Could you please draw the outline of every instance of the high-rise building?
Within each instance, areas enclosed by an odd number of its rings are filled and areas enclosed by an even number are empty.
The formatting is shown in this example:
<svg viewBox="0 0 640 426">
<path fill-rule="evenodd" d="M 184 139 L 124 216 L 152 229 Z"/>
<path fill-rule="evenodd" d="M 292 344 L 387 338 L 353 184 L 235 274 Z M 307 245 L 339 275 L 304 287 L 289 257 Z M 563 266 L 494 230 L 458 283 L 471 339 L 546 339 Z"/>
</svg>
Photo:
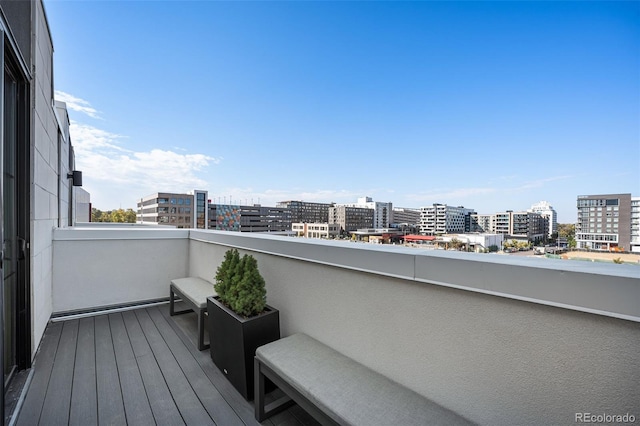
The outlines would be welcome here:
<svg viewBox="0 0 640 426">
<path fill-rule="evenodd" d="M 289 209 L 292 223 L 328 223 L 328 212 L 330 207 L 334 205 L 333 203 L 322 203 L 298 201 L 290 200 L 292 201 L 283 201 L 276 203 L 276 207 L 286 208 Z"/>
<path fill-rule="evenodd" d="M 426 235 L 440 235 L 450 233 L 459 233 L 470 232 L 471 228 L 471 214 L 475 213 L 473 209 L 465 208 L 461 206 L 456 207 L 437 203 L 430 206 L 422 207 L 420 211 L 420 233 Z"/>
<path fill-rule="evenodd" d="M 373 225 L 374 228 L 388 228 L 393 221 L 393 206 L 391 202 L 381 202 L 375 201 L 370 197 L 362 197 L 357 199 L 357 203 L 347 203 L 342 205 L 350 207 L 355 207 L 368 208 L 374 210 Z"/>
<path fill-rule="evenodd" d="M 404 224 L 412 226 L 418 225 L 420 221 L 420 210 L 416 209 L 404 208 L 393 208 L 393 225 L 400 225 Z"/>
<path fill-rule="evenodd" d="M 631 217 L 632 209 L 631 194 L 581 195 L 577 197 L 577 219 L 575 233 L 577 248 L 599 250 L 617 250 L 628 251 L 632 250 L 631 243 L 632 232 Z"/>
<path fill-rule="evenodd" d="M 374 210 L 366 207 L 353 207 L 342 205 L 339 205 L 329 208 L 329 224 L 338 224 L 343 232 L 347 232 L 365 228 L 372 228 L 374 220 Z"/>
<path fill-rule="evenodd" d="M 557 231 L 557 213 L 550 204 L 546 201 L 539 201 L 541 202 L 532 205 L 528 211 L 531 212 L 538 213 L 544 217 L 547 217 L 548 222 L 547 236 L 551 237 L 553 233 Z"/>
</svg>

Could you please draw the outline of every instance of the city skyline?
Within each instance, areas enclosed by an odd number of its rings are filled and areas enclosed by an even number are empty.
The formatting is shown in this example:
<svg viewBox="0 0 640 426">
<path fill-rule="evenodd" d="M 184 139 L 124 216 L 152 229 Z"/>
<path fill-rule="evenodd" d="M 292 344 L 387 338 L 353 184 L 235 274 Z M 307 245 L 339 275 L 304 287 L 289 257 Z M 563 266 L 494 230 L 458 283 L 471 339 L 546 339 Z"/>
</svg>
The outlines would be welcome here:
<svg viewBox="0 0 640 426">
<path fill-rule="evenodd" d="M 158 191 L 183 192 L 193 189 L 207 189 L 212 200 L 224 197 L 272 205 L 285 200 L 348 203 L 365 196 L 400 207 L 418 208 L 437 203 L 473 208 L 479 213 L 525 209 L 544 199 L 556 209 L 560 223 L 574 223 L 578 194 L 640 193 L 639 91 L 640 5 L 629 2 L 549 3 L 417 2 L 402 3 L 214 2 L 49 2 L 45 3 L 55 49 L 55 97 L 68 104 L 77 168 L 84 171 L 84 185 L 97 209 L 133 208 L 141 196 Z"/>
</svg>

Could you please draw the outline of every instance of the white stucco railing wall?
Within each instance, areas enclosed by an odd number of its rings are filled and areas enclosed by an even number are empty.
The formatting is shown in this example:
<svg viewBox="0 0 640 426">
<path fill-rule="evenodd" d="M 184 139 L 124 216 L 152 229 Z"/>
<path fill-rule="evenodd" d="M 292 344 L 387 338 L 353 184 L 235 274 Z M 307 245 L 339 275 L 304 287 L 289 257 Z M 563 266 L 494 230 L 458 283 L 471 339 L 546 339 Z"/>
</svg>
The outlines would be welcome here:
<svg viewBox="0 0 640 426">
<path fill-rule="evenodd" d="M 131 228 L 54 230 L 53 307 L 58 313 L 167 297 L 169 280 L 176 277 L 197 276 L 211 280 L 227 249 L 233 247 L 255 256 L 266 282 L 268 303 L 280 310 L 282 336 L 302 331 L 372 368 L 482 425 L 524 424 L 574 424 L 576 413 L 632 414 L 640 420 L 640 267 L 452 252 L 426 251 L 409 248 L 216 231 L 164 229 Z"/>
<path fill-rule="evenodd" d="M 268 303 L 280 310 L 282 335 L 304 332 L 374 369 L 478 423 L 487 425 L 538 424 L 574 424 L 576 413 L 632 414 L 640 419 L 640 274 L 640 268 L 633 265 L 606 265 L 544 259 L 522 259 L 506 256 L 418 250 L 395 247 L 220 232 L 191 230 L 189 274 L 211 279 L 227 248 L 236 247 L 255 256 L 267 284 Z"/>
<path fill-rule="evenodd" d="M 135 227 L 109 228 L 97 227 L 95 228 L 77 228 L 55 229 L 53 239 L 53 285 L 52 298 L 54 314 L 150 300 L 168 297 L 169 280 L 187 276 L 188 254 L 188 230 Z"/>
</svg>

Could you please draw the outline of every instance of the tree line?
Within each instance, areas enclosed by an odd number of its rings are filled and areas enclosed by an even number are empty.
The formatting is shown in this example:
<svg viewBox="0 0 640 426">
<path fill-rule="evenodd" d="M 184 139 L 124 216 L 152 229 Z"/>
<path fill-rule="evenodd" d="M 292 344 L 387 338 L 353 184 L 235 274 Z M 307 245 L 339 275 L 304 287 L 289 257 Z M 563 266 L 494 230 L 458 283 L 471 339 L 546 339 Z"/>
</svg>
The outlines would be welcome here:
<svg viewBox="0 0 640 426">
<path fill-rule="evenodd" d="M 136 223 L 136 212 L 131 209 L 123 210 L 125 209 L 119 209 L 106 211 L 102 211 L 96 208 L 91 208 L 91 222 L 105 222 L 128 223 Z"/>
</svg>

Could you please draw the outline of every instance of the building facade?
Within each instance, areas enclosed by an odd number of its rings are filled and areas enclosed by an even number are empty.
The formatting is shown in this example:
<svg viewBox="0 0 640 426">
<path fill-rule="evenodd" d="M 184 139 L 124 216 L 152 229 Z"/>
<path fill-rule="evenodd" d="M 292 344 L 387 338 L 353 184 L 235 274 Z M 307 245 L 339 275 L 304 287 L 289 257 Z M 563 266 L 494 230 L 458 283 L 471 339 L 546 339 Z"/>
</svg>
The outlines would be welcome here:
<svg viewBox="0 0 640 426">
<path fill-rule="evenodd" d="M 329 208 L 333 206 L 333 203 L 320 203 L 300 201 L 283 201 L 276 203 L 276 207 L 287 208 L 290 213 L 292 223 L 328 223 L 328 216 Z"/>
<path fill-rule="evenodd" d="M 351 207 L 343 205 L 338 205 L 329 208 L 329 224 L 339 224 L 341 232 L 348 232 L 363 228 L 370 228 L 373 226 L 374 218 L 374 210 L 369 208 L 361 207 Z"/>
<path fill-rule="evenodd" d="M 195 221 L 194 206 L 194 195 L 163 192 L 158 192 L 141 198 L 137 205 L 137 222 L 140 223 L 164 225 L 170 225 L 179 228 L 194 228 Z"/>
<path fill-rule="evenodd" d="M 318 238 L 325 239 L 334 238 L 340 234 L 340 225 L 327 223 L 300 223 L 292 223 L 292 230 L 297 236 L 309 238 Z"/>
<path fill-rule="evenodd" d="M 357 199 L 356 203 L 341 204 L 348 207 L 353 207 L 368 208 L 374 210 L 373 223 L 373 228 L 388 228 L 393 221 L 393 205 L 389 202 L 379 202 L 375 201 L 370 197 L 362 197 Z"/>
<path fill-rule="evenodd" d="M 520 212 L 514 212 L 509 210 L 492 214 L 471 214 L 470 217 L 471 224 L 470 228 L 471 232 L 488 233 L 504 235 L 508 239 L 510 238 L 538 242 L 543 241 L 548 235 L 548 216 L 530 211 Z"/>
<path fill-rule="evenodd" d="M 208 228 L 211 229 L 242 232 L 279 232 L 279 233 L 291 231 L 291 216 L 288 208 L 282 207 L 269 207 L 257 205 L 249 206 L 209 204 L 208 208 L 209 214 Z"/>
<path fill-rule="evenodd" d="M 630 217 L 631 223 L 631 252 L 640 253 L 640 197 L 631 197 L 631 213 Z"/>
<path fill-rule="evenodd" d="M 209 211 L 208 206 L 209 202 L 208 197 L 208 191 L 200 190 L 193 190 L 188 193 L 193 196 L 193 217 L 191 225 L 191 228 L 198 229 L 207 229 L 209 221 Z"/>
<path fill-rule="evenodd" d="M 534 242 L 539 242 L 544 240 L 548 235 L 548 229 L 549 229 L 547 217 L 541 214 L 532 212 L 510 212 L 510 222 L 508 235 L 515 238 L 524 239 Z"/>
<path fill-rule="evenodd" d="M 420 210 L 416 209 L 402 208 L 393 208 L 393 225 L 397 227 L 402 225 L 417 226 L 420 222 Z"/>
<path fill-rule="evenodd" d="M 419 227 L 421 235 L 441 235 L 449 233 L 459 233 L 470 232 L 471 228 L 471 215 L 476 212 L 471 209 L 465 208 L 461 206 L 457 207 L 449 206 L 445 204 L 434 204 L 431 206 L 425 206 L 420 209 L 420 222 Z"/>
<path fill-rule="evenodd" d="M 603 195 L 582 195 L 577 197 L 577 218 L 575 236 L 577 248 L 583 249 L 631 251 L 632 229 L 631 217 L 632 213 L 632 201 L 631 194 L 605 194 Z"/>
<path fill-rule="evenodd" d="M 528 211 L 540 214 L 547 219 L 548 227 L 547 232 L 547 236 L 551 237 L 553 233 L 557 232 L 557 213 L 550 204 L 546 201 L 539 201 L 541 202 L 532 205 Z"/>
<path fill-rule="evenodd" d="M 470 218 L 471 218 L 471 223 L 470 232 L 487 233 L 496 233 L 496 214 L 472 214 Z"/>
<path fill-rule="evenodd" d="M 0 350 L 3 372 L 2 399 L 17 371 L 29 368 L 53 311 L 53 230 L 69 227 L 75 223 L 76 187 L 81 185 L 81 172 L 75 169 L 75 156 L 69 131 L 69 119 L 65 104 L 54 99 L 53 58 L 53 43 L 44 7 L 42 1 L 14 1 L 0 0 L 0 59 L 3 71 L 2 97 L 0 97 L 2 126 L 0 137 L 1 160 L 0 165 L 0 237 L 3 242 L 3 260 L 0 266 L 0 282 L 3 292 L 0 298 L 0 310 L 4 315 L 0 332 Z M 1 415 L 6 421 L 4 399 L 0 403 Z"/>
</svg>

